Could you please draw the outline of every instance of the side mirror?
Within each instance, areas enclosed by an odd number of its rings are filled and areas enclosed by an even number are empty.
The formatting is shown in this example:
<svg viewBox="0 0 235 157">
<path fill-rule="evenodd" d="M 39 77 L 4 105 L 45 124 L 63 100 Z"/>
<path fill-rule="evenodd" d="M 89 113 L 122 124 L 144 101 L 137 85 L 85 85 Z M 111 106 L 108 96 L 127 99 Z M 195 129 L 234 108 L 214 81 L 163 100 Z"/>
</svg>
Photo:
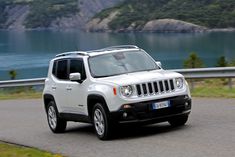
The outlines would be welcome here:
<svg viewBox="0 0 235 157">
<path fill-rule="evenodd" d="M 81 81 L 81 74 L 79 73 L 72 73 L 68 75 L 70 76 L 69 77 L 70 81 L 74 81 L 79 82 Z"/>
<path fill-rule="evenodd" d="M 160 61 L 156 61 L 157 66 L 162 69 L 162 65 Z"/>
</svg>

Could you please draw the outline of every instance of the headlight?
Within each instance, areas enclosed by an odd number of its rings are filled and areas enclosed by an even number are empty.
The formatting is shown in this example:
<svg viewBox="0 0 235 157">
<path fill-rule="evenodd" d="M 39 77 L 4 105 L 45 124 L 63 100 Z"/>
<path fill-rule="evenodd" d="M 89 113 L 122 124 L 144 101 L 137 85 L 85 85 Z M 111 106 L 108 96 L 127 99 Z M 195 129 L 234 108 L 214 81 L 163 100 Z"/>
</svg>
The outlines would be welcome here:
<svg viewBox="0 0 235 157">
<path fill-rule="evenodd" d="M 133 89 L 132 86 L 128 85 L 129 86 L 122 86 L 120 89 L 122 95 L 126 97 L 130 97 L 133 93 Z"/>
<path fill-rule="evenodd" d="M 184 82 L 183 78 L 176 78 L 175 81 L 176 87 L 180 89 L 183 88 L 183 84 Z"/>
</svg>

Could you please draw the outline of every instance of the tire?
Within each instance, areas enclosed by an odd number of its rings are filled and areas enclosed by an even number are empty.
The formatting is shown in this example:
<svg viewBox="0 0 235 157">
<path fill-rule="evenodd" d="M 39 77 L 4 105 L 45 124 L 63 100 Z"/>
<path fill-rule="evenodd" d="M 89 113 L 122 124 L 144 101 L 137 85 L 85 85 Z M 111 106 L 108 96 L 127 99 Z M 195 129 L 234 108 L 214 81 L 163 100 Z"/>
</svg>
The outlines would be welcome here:
<svg viewBox="0 0 235 157">
<path fill-rule="evenodd" d="M 185 125 L 185 123 L 186 123 L 188 119 L 188 115 L 185 115 L 181 116 L 175 117 L 168 121 L 169 122 L 171 126 L 176 127 Z"/>
<path fill-rule="evenodd" d="M 94 129 L 98 138 L 102 140 L 108 140 L 111 136 L 112 126 L 111 126 L 109 117 L 108 112 L 101 103 L 96 103 L 94 106 L 92 114 L 92 118 Z"/>
<path fill-rule="evenodd" d="M 50 128 L 53 133 L 63 133 L 65 130 L 67 125 L 67 121 L 64 120 L 59 117 L 59 114 L 56 106 L 54 101 L 52 101 L 48 104 L 47 111 L 47 118 L 48 124 Z"/>
</svg>

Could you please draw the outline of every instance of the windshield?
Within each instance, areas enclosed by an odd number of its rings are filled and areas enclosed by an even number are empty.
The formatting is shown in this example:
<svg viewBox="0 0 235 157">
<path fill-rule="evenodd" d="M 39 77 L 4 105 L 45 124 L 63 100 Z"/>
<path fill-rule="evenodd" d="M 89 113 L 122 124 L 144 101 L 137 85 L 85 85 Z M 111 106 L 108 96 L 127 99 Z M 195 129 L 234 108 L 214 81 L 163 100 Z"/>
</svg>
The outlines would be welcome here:
<svg viewBox="0 0 235 157">
<path fill-rule="evenodd" d="M 147 71 L 152 70 L 159 69 L 153 59 L 148 56 L 145 52 L 141 51 L 128 51 L 124 52 L 119 52 L 101 55 L 96 56 L 92 57 L 89 58 L 89 63 L 90 67 L 91 75 L 96 78 L 99 77 L 106 77 L 111 76 L 128 73 L 143 71 Z"/>
</svg>

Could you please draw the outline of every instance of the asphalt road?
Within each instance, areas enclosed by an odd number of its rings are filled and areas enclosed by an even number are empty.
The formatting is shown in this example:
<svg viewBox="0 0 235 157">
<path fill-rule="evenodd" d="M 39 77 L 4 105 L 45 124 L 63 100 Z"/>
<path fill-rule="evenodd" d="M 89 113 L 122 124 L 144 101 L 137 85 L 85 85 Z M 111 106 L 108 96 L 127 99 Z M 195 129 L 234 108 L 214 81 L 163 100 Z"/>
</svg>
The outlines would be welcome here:
<svg viewBox="0 0 235 157">
<path fill-rule="evenodd" d="M 92 126 L 88 124 L 74 123 L 70 123 L 65 134 L 52 134 L 47 125 L 46 117 L 41 100 L 20 100 L 0 101 L 0 140 L 30 146 L 73 157 L 139 157 L 200 157 L 235 157 L 235 99 L 220 99 L 194 98 L 192 113 L 186 126 L 177 128 L 170 127 L 168 123 L 164 123 L 141 127 L 139 128 L 120 128 L 117 132 L 116 138 L 110 141 L 102 141 L 98 140 L 93 132 Z"/>
</svg>

